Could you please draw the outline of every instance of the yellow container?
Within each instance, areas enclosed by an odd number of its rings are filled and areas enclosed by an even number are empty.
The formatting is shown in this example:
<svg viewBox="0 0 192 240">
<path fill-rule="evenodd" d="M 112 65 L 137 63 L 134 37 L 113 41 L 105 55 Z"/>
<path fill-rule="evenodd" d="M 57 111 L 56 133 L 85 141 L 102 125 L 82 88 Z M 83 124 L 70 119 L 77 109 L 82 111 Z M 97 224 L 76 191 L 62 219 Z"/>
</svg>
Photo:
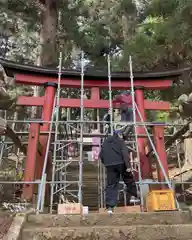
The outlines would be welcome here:
<svg viewBox="0 0 192 240">
<path fill-rule="evenodd" d="M 147 211 L 165 211 L 176 210 L 174 195 L 174 193 L 172 190 L 168 190 L 164 189 L 166 190 L 154 190 L 150 192 L 149 193 L 147 197 L 146 205 L 147 209 Z"/>
</svg>

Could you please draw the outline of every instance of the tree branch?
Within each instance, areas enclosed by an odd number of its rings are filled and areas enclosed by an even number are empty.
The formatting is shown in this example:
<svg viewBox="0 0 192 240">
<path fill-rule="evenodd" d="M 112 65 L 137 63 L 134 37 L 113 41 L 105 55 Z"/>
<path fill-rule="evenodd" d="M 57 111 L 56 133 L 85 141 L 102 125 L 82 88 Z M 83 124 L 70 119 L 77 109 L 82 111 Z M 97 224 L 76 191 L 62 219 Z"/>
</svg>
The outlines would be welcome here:
<svg viewBox="0 0 192 240">
<path fill-rule="evenodd" d="M 39 9 L 43 12 L 46 10 L 45 4 L 45 0 L 32 0 L 33 3 L 35 7 Z"/>
</svg>

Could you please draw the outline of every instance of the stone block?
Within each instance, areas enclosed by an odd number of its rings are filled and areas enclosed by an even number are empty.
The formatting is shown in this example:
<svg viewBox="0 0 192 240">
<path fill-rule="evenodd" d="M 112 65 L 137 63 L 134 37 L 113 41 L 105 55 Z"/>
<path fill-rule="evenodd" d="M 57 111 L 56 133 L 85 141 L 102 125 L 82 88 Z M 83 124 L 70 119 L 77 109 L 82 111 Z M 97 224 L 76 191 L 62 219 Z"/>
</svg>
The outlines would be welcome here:
<svg viewBox="0 0 192 240">
<path fill-rule="evenodd" d="M 116 226 L 145 225 L 162 224 L 166 225 L 175 224 L 187 224 L 192 222 L 191 214 L 188 211 L 184 212 L 174 211 L 176 212 L 170 211 L 172 212 L 140 213 L 116 213 L 111 217 L 106 213 L 89 213 L 86 217 L 82 217 L 79 215 L 52 215 L 48 214 L 34 215 L 28 215 L 28 224 L 36 226 L 40 225 L 46 227 L 62 227 L 85 226 L 103 226 L 107 225 L 112 226 Z"/>
</svg>

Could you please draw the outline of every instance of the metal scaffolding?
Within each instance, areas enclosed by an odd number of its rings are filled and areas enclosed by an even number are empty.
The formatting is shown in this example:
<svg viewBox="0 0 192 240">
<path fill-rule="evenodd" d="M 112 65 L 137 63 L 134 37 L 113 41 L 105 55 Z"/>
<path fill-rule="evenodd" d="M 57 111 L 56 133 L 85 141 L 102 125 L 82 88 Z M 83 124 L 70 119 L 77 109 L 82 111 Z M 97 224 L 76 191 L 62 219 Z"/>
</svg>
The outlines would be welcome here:
<svg viewBox="0 0 192 240">
<path fill-rule="evenodd" d="M 84 54 L 82 51 L 81 58 L 81 83 L 80 114 L 80 119 L 79 123 L 60 122 L 59 119 L 60 108 L 59 103 L 61 90 L 60 83 L 61 79 L 62 61 L 62 55 L 60 55 L 59 63 L 58 82 L 57 92 L 52 115 L 52 121 L 50 125 L 50 129 L 43 172 L 39 192 L 38 199 L 37 212 L 43 211 L 43 206 L 44 198 L 43 191 L 46 179 L 46 169 L 49 150 L 50 146 L 51 136 L 52 131 L 54 130 L 54 139 L 53 143 L 54 147 L 53 153 L 52 168 L 52 175 L 50 199 L 50 212 L 52 213 L 54 205 L 54 202 L 58 203 L 62 199 L 74 201 L 78 201 L 82 205 L 82 197 L 83 175 L 83 161 L 84 157 L 83 144 L 84 122 L 84 60 Z M 53 120 L 55 116 L 55 127 L 54 129 Z M 61 132 L 61 127 L 62 129 L 62 135 Z"/>
<path fill-rule="evenodd" d="M 66 121 L 62 121 L 60 117 L 61 107 L 60 109 L 61 86 L 60 86 L 62 71 L 62 56 L 60 53 L 58 75 L 57 90 L 54 102 L 51 121 L 49 123 L 49 131 L 44 133 L 48 135 L 48 139 L 41 180 L 29 183 L 39 185 L 37 208 L 37 213 L 43 212 L 44 208 L 45 194 L 45 187 L 47 182 L 50 186 L 50 212 L 52 213 L 55 206 L 59 203 L 61 196 L 63 196 L 65 200 L 74 201 L 83 204 L 83 173 L 85 164 L 85 152 L 84 147 L 86 146 L 85 137 L 92 137 L 97 136 L 101 138 L 101 142 L 107 136 L 113 134 L 114 130 L 125 131 L 127 127 L 132 127 L 132 131 L 126 142 L 129 148 L 135 153 L 135 157 L 132 157 L 132 171 L 138 172 L 138 178 L 137 185 L 141 200 L 141 209 L 143 209 L 144 203 L 143 189 L 144 185 L 155 184 L 163 184 L 157 181 L 151 182 L 143 181 L 141 174 L 140 157 L 138 142 L 138 137 L 143 137 L 147 138 L 151 146 L 152 150 L 163 173 L 165 180 L 164 184 L 172 190 L 172 184 L 165 172 L 158 155 L 151 135 L 148 130 L 148 126 L 153 126 L 153 123 L 148 123 L 144 122 L 135 100 L 134 80 L 132 62 L 132 57 L 129 58 L 130 76 L 130 80 L 131 86 L 130 93 L 132 100 L 133 121 L 128 123 L 116 121 L 113 118 L 113 100 L 111 82 L 111 60 L 109 54 L 107 58 L 108 72 L 108 88 L 109 110 L 110 120 L 107 124 L 107 132 L 104 126 L 104 121 L 100 121 L 97 115 L 97 121 L 87 120 L 84 119 L 85 112 L 84 105 L 84 95 L 85 91 L 84 86 L 84 72 L 85 62 L 84 55 L 82 52 L 81 57 L 81 65 L 80 114 L 80 119 L 76 120 L 67 119 Z M 105 198 L 106 176 L 104 167 L 99 160 L 97 163 L 98 177 L 99 207 L 105 207 Z M 50 154 L 52 151 L 52 175 L 50 180 L 48 177 L 46 171 Z M 0 166 L 1 164 L 6 147 L 4 136 L 2 140 L 2 145 L 0 153 Z M 95 124 L 97 124 L 97 133 L 92 133 L 86 128 L 90 128 Z M 143 127 L 145 133 L 143 135 L 137 132 L 139 125 Z M 124 192 L 124 188 L 119 190 Z M 23 132 L 17 134 L 25 134 Z M 20 184 L 25 183 L 21 181 Z"/>
<path fill-rule="evenodd" d="M 130 92 L 132 100 L 132 102 L 133 122 L 128 125 L 133 127 L 133 132 L 132 136 L 128 139 L 127 140 L 127 145 L 136 155 L 137 156 L 133 159 L 132 157 L 132 172 L 138 172 L 138 176 L 139 178 L 137 184 L 141 202 L 140 203 L 142 211 L 144 208 L 144 200 L 143 189 L 144 185 L 155 184 L 163 184 L 167 185 L 171 190 L 173 188 L 172 187 L 171 183 L 166 174 L 160 159 L 156 150 L 155 146 L 147 128 L 147 124 L 143 121 L 142 116 L 137 106 L 135 99 L 134 83 L 134 79 L 132 65 L 132 59 L 130 55 L 129 62 L 130 72 L 131 92 Z M 152 183 L 151 181 L 143 181 L 141 173 L 140 156 L 138 144 L 138 135 L 137 130 L 138 124 L 136 115 L 137 116 L 138 116 L 140 122 L 141 122 L 145 132 L 147 138 L 150 144 L 154 154 L 160 167 L 165 179 L 164 183 L 156 181 Z M 109 108 L 110 120 L 110 124 L 108 127 L 108 132 L 112 135 L 115 130 L 116 125 L 117 126 L 121 128 L 116 129 L 121 132 L 125 131 L 126 127 L 128 127 L 125 122 L 123 125 L 121 122 L 115 123 L 114 124 L 113 117 L 112 92 L 111 87 L 111 64 L 110 55 L 108 55 L 108 72 L 109 94 Z M 101 200 L 101 207 L 105 207 L 105 201 L 104 190 L 106 186 L 105 185 L 105 169 L 99 171 L 100 177 L 100 181 L 102 181 L 100 190 Z M 125 185 L 122 181 L 121 183 L 124 189 L 120 189 L 120 192 L 124 191 L 124 198 L 126 198 L 126 187 Z M 179 206 L 177 201 L 176 199 L 177 206 L 179 209 Z M 125 205 L 126 203 L 126 199 L 124 199 Z"/>
<path fill-rule="evenodd" d="M 150 144 L 154 154 L 156 158 L 156 160 L 163 174 L 165 180 L 164 183 L 156 181 L 156 184 L 163 184 L 167 185 L 169 189 L 173 190 L 173 188 L 171 182 L 168 177 L 162 164 L 161 159 L 160 159 L 155 146 L 145 123 L 140 112 L 135 100 L 134 84 L 134 80 L 132 64 L 132 60 L 131 56 L 129 57 L 130 73 L 131 87 L 132 103 L 133 115 L 134 121 L 133 121 L 135 132 L 136 152 L 137 153 L 138 165 L 139 180 L 138 185 L 140 189 L 141 207 L 142 211 L 143 210 L 144 204 L 143 189 L 142 189 L 144 184 L 151 184 L 151 180 L 150 182 L 148 181 L 143 182 L 143 180 L 141 174 L 141 168 L 139 156 L 140 155 L 138 146 L 137 141 L 138 137 L 137 136 L 137 129 L 136 112 L 138 115 L 138 117 L 143 124 L 143 127 L 147 136 L 147 138 Z M 175 199 L 177 208 L 179 209 L 179 204 L 177 200 L 178 199 Z"/>
</svg>

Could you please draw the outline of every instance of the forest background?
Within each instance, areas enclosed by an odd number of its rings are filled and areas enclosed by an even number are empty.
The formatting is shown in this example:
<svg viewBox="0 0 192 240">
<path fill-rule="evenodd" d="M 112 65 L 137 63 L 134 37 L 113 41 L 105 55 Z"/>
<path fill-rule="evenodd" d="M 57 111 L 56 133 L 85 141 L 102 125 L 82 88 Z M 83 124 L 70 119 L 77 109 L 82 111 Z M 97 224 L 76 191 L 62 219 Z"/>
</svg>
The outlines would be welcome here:
<svg viewBox="0 0 192 240">
<path fill-rule="evenodd" d="M 186 0 L 85 0 L 0 0 L 0 53 L 2 57 L 21 63 L 53 67 L 57 67 L 59 51 L 63 53 L 63 68 L 80 68 L 80 50 L 84 51 L 88 60 L 87 69 L 102 69 L 107 68 L 107 64 L 105 53 L 110 53 L 112 57 L 112 71 L 124 71 L 129 70 L 129 54 L 133 59 L 133 65 L 134 71 L 156 71 L 171 70 L 191 66 L 192 56 L 192 0 Z M 148 92 L 146 97 L 155 100 L 168 100 L 174 105 L 178 97 L 184 93 L 190 93 L 192 88 L 191 72 L 186 72 L 174 85 L 171 89 L 163 92 Z M 27 88 L 23 86 L 15 88 L 13 81 L 7 81 L 1 73 L 2 84 L 12 97 L 19 95 L 41 95 L 42 90 L 36 87 Z M 66 89 L 61 91 L 63 95 L 77 95 L 77 90 Z M 167 114 L 158 112 L 155 116 L 155 120 L 167 118 Z M 104 98 L 107 98 L 108 94 L 106 91 Z"/>
</svg>

